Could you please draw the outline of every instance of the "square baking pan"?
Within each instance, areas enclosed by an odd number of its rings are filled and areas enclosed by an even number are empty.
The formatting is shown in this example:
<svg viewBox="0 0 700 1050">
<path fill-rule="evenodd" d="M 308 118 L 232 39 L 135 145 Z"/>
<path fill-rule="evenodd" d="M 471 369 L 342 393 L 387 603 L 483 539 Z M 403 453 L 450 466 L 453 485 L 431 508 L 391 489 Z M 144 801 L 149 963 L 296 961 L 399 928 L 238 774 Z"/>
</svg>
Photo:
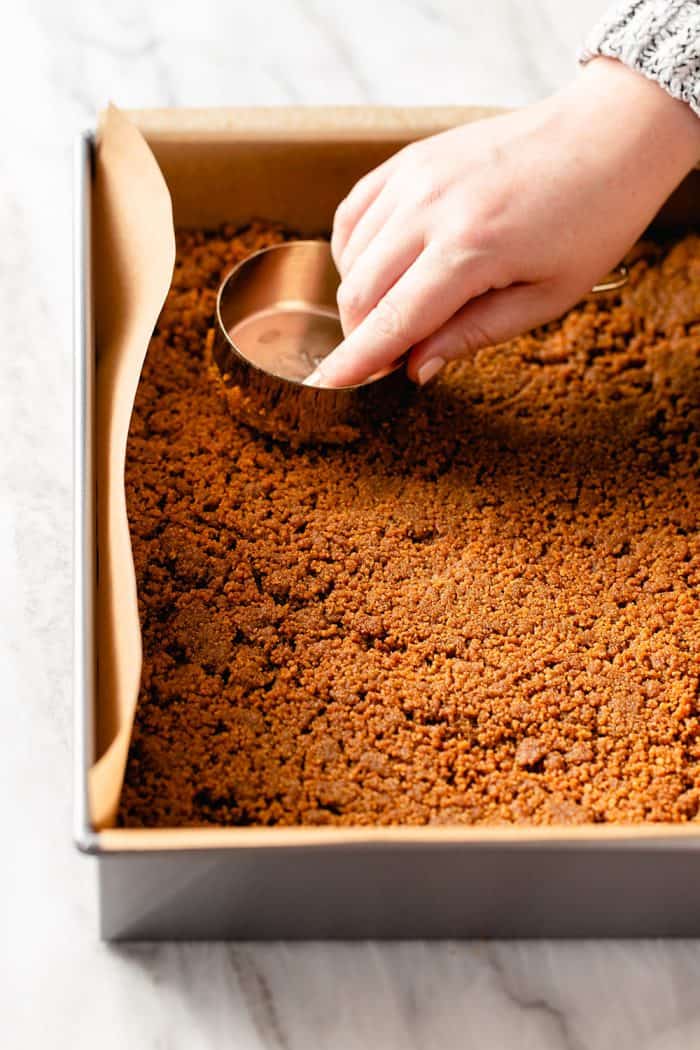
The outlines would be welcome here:
<svg viewBox="0 0 700 1050">
<path fill-rule="evenodd" d="M 700 824 L 593 825 L 549 827 L 225 828 L 139 829 L 95 828 L 90 812 L 88 773 L 95 759 L 102 706 L 97 691 L 96 570 L 94 406 L 95 312 L 92 215 L 95 138 L 87 133 L 77 143 L 75 177 L 75 808 L 75 839 L 80 849 L 98 857 L 101 931 L 105 939 L 196 939 L 490 937 L 700 936 Z M 176 224 L 207 226 L 220 221 L 191 190 L 197 178 L 236 179 L 229 220 L 242 223 L 253 217 L 268 217 L 310 234 L 329 228 L 334 207 L 358 176 L 408 141 L 484 113 L 480 110 L 361 110 L 155 111 L 131 115 L 151 147 L 171 192 Z M 698 225 L 698 172 L 693 172 L 664 208 L 656 221 L 682 231 Z"/>
</svg>

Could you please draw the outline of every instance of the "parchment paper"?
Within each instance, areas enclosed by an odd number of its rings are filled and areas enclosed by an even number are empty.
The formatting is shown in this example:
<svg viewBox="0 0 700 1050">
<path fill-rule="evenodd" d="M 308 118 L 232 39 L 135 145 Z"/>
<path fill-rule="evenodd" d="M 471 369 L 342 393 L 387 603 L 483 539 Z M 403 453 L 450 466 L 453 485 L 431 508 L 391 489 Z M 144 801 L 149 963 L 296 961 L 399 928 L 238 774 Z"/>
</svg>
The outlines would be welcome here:
<svg viewBox="0 0 700 1050">
<path fill-rule="evenodd" d="M 162 173 L 141 133 L 112 105 L 104 115 L 98 141 L 93 199 L 93 257 L 95 261 L 96 377 L 97 571 L 97 686 L 100 714 L 96 726 L 96 761 L 89 773 L 89 802 L 93 825 L 97 829 L 113 825 L 118 806 L 140 680 L 142 655 L 135 575 L 127 517 L 124 481 L 126 445 L 135 394 L 148 344 L 172 278 L 175 250 L 171 198 Z"/>
</svg>

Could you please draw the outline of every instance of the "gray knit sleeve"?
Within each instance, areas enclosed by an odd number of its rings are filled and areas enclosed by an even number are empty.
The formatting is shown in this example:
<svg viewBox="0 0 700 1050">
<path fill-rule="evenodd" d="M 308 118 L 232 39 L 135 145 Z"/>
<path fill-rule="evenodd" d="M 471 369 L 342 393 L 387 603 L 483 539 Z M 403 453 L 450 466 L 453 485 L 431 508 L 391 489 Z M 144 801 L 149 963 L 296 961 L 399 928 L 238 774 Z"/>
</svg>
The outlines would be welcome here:
<svg viewBox="0 0 700 1050">
<path fill-rule="evenodd" d="M 689 104 L 695 113 L 700 117 L 700 0 L 618 0 L 591 32 L 578 59 L 584 63 L 599 55 L 615 58 L 659 84 L 672 96 Z"/>
</svg>

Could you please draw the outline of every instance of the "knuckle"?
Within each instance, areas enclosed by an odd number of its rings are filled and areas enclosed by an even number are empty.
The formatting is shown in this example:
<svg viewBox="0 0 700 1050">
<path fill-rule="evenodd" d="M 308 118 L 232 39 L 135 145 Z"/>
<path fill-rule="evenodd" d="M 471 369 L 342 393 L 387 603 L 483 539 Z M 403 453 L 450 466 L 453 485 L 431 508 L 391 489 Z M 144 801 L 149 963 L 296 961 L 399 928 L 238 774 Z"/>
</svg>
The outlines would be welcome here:
<svg viewBox="0 0 700 1050">
<path fill-rule="evenodd" d="M 376 169 L 371 169 L 357 179 L 352 190 L 348 196 L 351 196 L 358 192 L 362 193 L 367 186 L 373 181 L 375 175 Z"/>
<path fill-rule="evenodd" d="M 345 197 L 338 205 L 334 214 L 333 225 L 334 229 L 344 226 L 348 218 L 349 206 L 349 198 Z"/>
<path fill-rule="evenodd" d="M 432 181 L 433 161 L 421 143 L 417 142 L 405 147 L 401 154 L 402 162 L 393 177 L 395 181 L 400 182 L 403 186 L 413 188 L 415 193 L 416 187 L 424 187 Z"/>
<path fill-rule="evenodd" d="M 362 310 L 362 297 L 355 286 L 343 281 L 338 288 L 337 297 L 338 306 L 341 312 L 346 315 L 356 315 Z"/>
<path fill-rule="evenodd" d="M 464 223 L 456 238 L 459 248 L 466 253 L 488 256 L 498 249 L 498 243 L 496 231 L 487 216 L 477 215 Z"/>
<path fill-rule="evenodd" d="M 502 247 L 504 232 L 508 227 L 507 216 L 509 202 L 500 195 L 488 195 L 484 194 L 480 196 L 478 207 L 470 209 L 463 215 L 455 232 L 457 240 L 465 248 L 479 252 L 486 252 Z"/>
<path fill-rule="evenodd" d="M 444 195 L 444 190 L 443 186 L 436 182 L 432 181 L 424 188 L 420 198 L 421 205 L 426 208 L 431 208 L 440 203 Z"/>
<path fill-rule="evenodd" d="M 503 225 L 510 207 L 511 199 L 509 195 L 504 193 L 492 194 L 484 200 L 480 213 L 480 218 L 483 225 L 492 231 L 498 229 Z"/>
<path fill-rule="evenodd" d="M 373 328 L 379 337 L 393 340 L 402 338 L 405 334 L 405 321 L 402 310 L 390 296 L 386 296 L 375 308 L 372 312 Z"/>
<path fill-rule="evenodd" d="M 407 161 L 412 163 L 421 161 L 424 155 L 424 146 L 420 139 L 408 144 L 401 149 L 398 155 L 402 161 Z"/>
<path fill-rule="evenodd" d="M 458 340 L 462 354 L 473 354 L 479 349 L 493 345 L 494 341 L 484 326 L 472 320 L 465 319 L 461 322 Z"/>
<path fill-rule="evenodd" d="M 430 249 L 441 270 L 446 273 L 452 273 L 458 270 L 468 257 L 467 253 L 458 238 L 452 236 L 446 237 L 434 236 L 430 242 Z"/>
<path fill-rule="evenodd" d="M 431 171 L 425 171 L 414 176 L 411 187 L 413 199 L 417 207 L 425 209 L 431 208 L 440 202 L 444 194 L 444 189 Z"/>
</svg>

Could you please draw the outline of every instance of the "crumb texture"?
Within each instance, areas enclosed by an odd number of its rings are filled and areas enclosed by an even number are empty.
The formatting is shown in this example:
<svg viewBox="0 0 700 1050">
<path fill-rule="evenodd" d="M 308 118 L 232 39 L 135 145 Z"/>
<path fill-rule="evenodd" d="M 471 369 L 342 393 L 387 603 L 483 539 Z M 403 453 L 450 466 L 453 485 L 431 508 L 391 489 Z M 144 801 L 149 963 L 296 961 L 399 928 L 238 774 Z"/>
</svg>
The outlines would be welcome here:
<svg viewBox="0 0 700 1050">
<path fill-rule="evenodd" d="M 127 826 L 325 824 L 680 822 L 700 819 L 700 630 L 698 590 L 700 579 L 700 238 L 635 248 L 627 287 L 583 301 L 559 322 L 477 355 L 476 362 L 454 364 L 388 421 L 347 446 L 293 448 L 252 431 L 234 419 L 209 364 L 216 289 L 225 272 L 248 253 L 285 236 L 274 226 L 255 224 L 241 231 L 179 232 L 175 277 L 145 361 L 129 437 L 126 478 L 144 644 L 143 677 L 119 818 Z"/>
</svg>

